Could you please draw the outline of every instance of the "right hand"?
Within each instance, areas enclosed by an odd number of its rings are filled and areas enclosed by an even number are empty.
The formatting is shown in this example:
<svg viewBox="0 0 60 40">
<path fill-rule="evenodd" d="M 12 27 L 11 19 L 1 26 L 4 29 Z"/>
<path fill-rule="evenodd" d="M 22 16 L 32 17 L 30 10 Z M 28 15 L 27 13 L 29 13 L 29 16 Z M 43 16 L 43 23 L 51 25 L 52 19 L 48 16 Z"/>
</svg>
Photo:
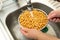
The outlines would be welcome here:
<svg viewBox="0 0 60 40">
<path fill-rule="evenodd" d="M 48 16 L 48 19 L 51 21 L 56 22 L 60 22 L 60 10 L 57 10 L 50 12 Z"/>
</svg>

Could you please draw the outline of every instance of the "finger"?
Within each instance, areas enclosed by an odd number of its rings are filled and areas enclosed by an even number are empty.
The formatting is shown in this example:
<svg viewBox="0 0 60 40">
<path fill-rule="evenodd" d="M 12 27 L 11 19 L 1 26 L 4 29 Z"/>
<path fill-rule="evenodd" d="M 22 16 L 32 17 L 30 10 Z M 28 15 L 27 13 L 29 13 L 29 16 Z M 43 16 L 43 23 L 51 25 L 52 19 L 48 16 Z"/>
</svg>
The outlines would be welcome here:
<svg viewBox="0 0 60 40">
<path fill-rule="evenodd" d="M 59 21 L 60 23 L 60 19 L 59 17 Z"/>
<path fill-rule="evenodd" d="M 60 23 L 60 20 L 59 21 Z"/>
<path fill-rule="evenodd" d="M 21 30 L 21 33 L 26 36 L 27 36 L 27 33 L 25 31 Z"/>
<path fill-rule="evenodd" d="M 48 15 L 48 20 L 49 18 L 53 13 L 53 11 L 51 11 Z"/>
<path fill-rule="evenodd" d="M 56 15 L 57 14 L 53 14 L 49 16 L 48 15 L 48 19 L 53 19 Z"/>
<path fill-rule="evenodd" d="M 56 18 L 55 18 L 51 21 L 55 22 L 56 20 Z"/>
<path fill-rule="evenodd" d="M 57 21 L 59 22 L 60 20 L 58 17 Z"/>
<path fill-rule="evenodd" d="M 52 11 L 48 14 L 51 15 L 53 15 L 51 14 L 55 11 Z"/>
<path fill-rule="evenodd" d="M 56 20 L 56 18 L 52 19 L 51 19 L 48 21 L 55 22 Z"/>
<path fill-rule="evenodd" d="M 56 14 L 55 13 L 53 10 L 50 14 L 49 12 L 48 19 L 54 18 Z"/>
<path fill-rule="evenodd" d="M 60 19 L 58 17 L 57 20 L 54 22 L 60 22 Z"/>
<path fill-rule="evenodd" d="M 22 30 L 28 32 L 30 30 L 27 28 L 22 28 Z"/>
<path fill-rule="evenodd" d="M 30 31 L 39 31 L 41 30 L 34 29 L 30 29 Z"/>
<path fill-rule="evenodd" d="M 50 21 L 54 20 L 52 19 L 48 20 Z"/>
</svg>

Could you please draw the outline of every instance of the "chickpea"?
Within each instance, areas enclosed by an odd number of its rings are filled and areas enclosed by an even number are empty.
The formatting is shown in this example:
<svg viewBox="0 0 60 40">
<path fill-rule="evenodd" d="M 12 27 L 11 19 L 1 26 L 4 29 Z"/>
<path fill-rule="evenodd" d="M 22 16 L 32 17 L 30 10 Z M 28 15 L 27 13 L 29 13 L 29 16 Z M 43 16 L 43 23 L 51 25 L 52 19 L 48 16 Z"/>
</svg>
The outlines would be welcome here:
<svg viewBox="0 0 60 40">
<path fill-rule="evenodd" d="M 19 19 L 20 24 L 24 27 L 28 28 L 33 29 L 33 28 L 39 30 L 45 26 L 47 24 L 48 20 L 46 14 L 42 11 L 38 11 L 37 9 L 33 9 L 32 11 L 33 15 L 33 17 L 31 17 L 30 12 L 31 11 L 26 10 L 20 14 Z"/>
</svg>

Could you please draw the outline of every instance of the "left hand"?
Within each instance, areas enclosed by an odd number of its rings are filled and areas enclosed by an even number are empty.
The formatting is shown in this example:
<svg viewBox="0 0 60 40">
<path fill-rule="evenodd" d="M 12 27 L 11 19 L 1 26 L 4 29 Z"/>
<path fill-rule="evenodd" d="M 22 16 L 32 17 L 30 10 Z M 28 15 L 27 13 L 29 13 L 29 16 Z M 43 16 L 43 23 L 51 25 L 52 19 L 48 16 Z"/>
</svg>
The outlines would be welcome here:
<svg viewBox="0 0 60 40">
<path fill-rule="evenodd" d="M 41 37 L 38 37 L 43 35 L 42 32 L 38 31 L 39 30 L 34 29 L 22 28 L 21 30 L 22 34 L 28 38 L 35 39 L 39 39 Z"/>
<path fill-rule="evenodd" d="M 57 38 L 46 34 L 41 32 L 42 31 L 39 31 L 35 29 L 34 29 L 22 28 L 21 30 L 22 34 L 28 38 L 38 40 L 60 40 L 60 39 Z"/>
</svg>

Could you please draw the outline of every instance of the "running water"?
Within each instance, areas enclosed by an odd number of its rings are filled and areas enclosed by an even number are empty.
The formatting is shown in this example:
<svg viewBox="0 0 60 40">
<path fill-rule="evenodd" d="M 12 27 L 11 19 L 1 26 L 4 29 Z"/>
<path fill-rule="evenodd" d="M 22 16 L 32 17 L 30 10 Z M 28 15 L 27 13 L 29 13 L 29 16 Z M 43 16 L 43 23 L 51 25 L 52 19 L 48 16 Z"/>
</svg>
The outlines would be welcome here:
<svg viewBox="0 0 60 40">
<path fill-rule="evenodd" d="M 33 12 L 32 14 L 33 7 L 31 3 L 31 0 L 29 0 L 27 3 L 27 8 L 30 12 L 32 18 L 33 16 Z"/>
</svg>

